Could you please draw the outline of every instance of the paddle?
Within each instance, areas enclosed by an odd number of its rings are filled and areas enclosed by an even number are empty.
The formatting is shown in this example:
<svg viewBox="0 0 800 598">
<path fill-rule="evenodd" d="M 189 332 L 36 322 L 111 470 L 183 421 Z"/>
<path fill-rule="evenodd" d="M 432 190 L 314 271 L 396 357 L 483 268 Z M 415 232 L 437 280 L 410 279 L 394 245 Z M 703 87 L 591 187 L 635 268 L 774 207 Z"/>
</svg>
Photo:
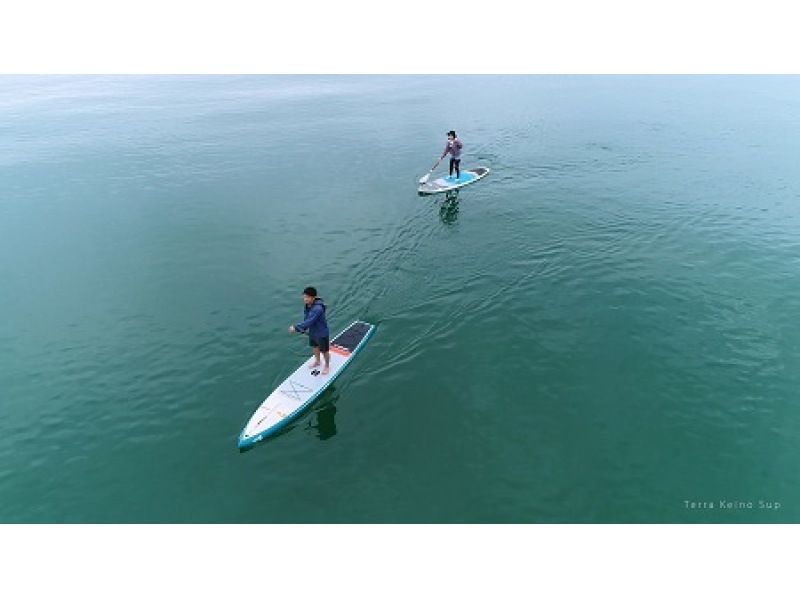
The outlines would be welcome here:
<svg viewBox="0 0 800 598">
<path fill-rule="evenodd" d="M 436 168 L 438 166 L 442 159 L 440 158 L 434 165 L 429 172 L 419 179 L 419 184 L 423 184 L 427 183 L 431 175 Z"/>
</svg>

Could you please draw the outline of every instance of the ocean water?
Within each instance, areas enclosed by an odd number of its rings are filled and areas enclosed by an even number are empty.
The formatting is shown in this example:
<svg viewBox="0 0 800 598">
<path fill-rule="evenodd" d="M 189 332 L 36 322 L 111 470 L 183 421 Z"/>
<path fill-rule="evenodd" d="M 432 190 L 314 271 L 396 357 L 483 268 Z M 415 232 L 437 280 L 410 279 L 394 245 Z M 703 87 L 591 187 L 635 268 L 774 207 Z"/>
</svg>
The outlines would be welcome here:
<svg viewBox="0 0 800 598">
<path fill-rule="evenodd" d="M 337 77 L 232 76 L 2 77 L 0 89 L 0 522 L 335 523 L 800 522 L 800 330 L 800 78 L 694 76 Z M 264 397 L 306 358 L 308 346 L 285 329 L 302 317 L 301 290 L 315 285 L 326 301 L 333 334 L 357 318 L 379 326 L 366 348 L 313 409 L 283 434 L 243 454 L 236 449 L 237 434 Z M 447 130 L 455 128 L 466 145 L 462 167 L 488 166 L 492 173 L 451 200 L 416 195 L 416 181 L 441 154 Z"/>
</svg>

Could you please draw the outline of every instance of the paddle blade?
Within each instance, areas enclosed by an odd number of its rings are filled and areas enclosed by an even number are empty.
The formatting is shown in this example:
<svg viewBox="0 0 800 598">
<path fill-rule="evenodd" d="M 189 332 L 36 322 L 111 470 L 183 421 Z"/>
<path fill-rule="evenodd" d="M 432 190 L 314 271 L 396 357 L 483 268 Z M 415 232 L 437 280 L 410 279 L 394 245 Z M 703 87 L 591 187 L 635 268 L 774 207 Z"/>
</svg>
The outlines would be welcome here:
<svg viewBox="0 0 800 598">
<path fill-rule="evenodd" d="M 429 172 L 419 179 L 419 184 L 423 184 L 427 183 L 431 175 L 432 170 L 431 172 Z"/>
</svg>

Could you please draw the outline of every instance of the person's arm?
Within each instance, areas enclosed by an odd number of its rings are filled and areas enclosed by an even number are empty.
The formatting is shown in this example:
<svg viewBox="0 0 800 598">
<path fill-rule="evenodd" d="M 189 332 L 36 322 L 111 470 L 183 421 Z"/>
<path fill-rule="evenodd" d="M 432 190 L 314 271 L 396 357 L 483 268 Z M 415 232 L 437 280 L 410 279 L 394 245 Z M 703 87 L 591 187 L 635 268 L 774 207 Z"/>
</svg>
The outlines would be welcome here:
<svg viewBox="0 0 800 598">
<path fill-rule="evenodd" d="M 432 165 L 431 172 L 432 172 L 444 158 L 447 154 L 449 150 L 449 144 L 446 144 L 444 151 L 441 157 L 437 160 L 433 166 Z M 424 180 L 419 181 L 424 183 Z"/>
<path fill-rule="evenodd" d="M 308 314 L 303 322 L 299 323 L 294 326 L 295 330 L 302 333 L 306 331 L 320 316 L 322 312 L 322 308 L 317 304 L 310 309 Z"/>
</svg>

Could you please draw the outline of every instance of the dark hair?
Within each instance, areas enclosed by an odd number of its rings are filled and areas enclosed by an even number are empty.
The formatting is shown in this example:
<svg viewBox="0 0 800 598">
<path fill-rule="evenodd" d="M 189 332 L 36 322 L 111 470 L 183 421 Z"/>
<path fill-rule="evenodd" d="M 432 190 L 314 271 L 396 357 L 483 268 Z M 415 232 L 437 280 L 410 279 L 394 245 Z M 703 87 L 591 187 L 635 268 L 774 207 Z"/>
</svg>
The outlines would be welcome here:
<svg viewBox="0 0 800 598">
<path fill-rule="evenodd" d="M 450 130 L 448 133 L 448 137 L 450 135 L 452 135 L 454 138 L 458 136 L 454 130 Z"/>
<path fill-rule="evenodd" d="M 303 292 L 303 294 L 308 296 L 315 297 L 317 296 L 317 290 L 313 287 L 306 287 Z"/>
</svg>

